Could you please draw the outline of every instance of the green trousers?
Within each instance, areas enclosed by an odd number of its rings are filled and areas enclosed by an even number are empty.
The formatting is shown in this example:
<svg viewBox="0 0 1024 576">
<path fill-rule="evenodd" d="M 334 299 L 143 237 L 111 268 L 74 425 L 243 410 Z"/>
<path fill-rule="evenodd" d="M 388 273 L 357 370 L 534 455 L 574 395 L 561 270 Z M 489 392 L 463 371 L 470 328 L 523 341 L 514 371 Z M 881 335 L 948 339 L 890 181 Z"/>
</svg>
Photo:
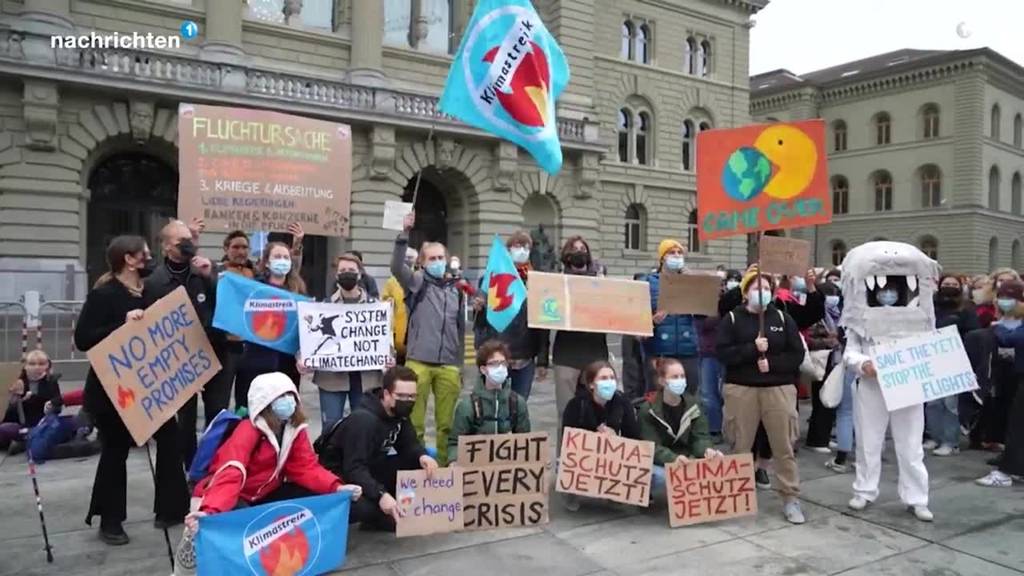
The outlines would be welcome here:
<svg viewBox="0 0 1024 576">
<path fill-rule="evenodd" d="M 436 445 L 439 465 L 444 468 L 448 462 L 448 438 L 452 425 L 455 408 L 461 392 L 461 371 L 459 367 L 451 365 L 439 365 L 427 364 L 412 360 L 407 360 L 405 365 L 417 374 L 417 399 L 411 416 L 411 420 L 416 430 L 418 438 L 422 444 L 424 438 L 426 411 L 430 393 L 434 394 L 435 408 L 435 422 L 437 433 Z"/>
</svg>

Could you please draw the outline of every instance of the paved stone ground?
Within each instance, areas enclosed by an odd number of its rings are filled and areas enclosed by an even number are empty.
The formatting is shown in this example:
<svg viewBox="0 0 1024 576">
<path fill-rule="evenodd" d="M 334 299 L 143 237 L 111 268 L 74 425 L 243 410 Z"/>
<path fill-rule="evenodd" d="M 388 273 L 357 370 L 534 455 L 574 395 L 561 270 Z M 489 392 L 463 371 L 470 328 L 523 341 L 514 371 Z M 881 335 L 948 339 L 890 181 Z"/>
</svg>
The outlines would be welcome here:
<svg viewBox="0 0 1024 576">
<path fill-rule="evenodd" d="M 897 500 L 895 458 L 890 449 L 883 473 L 882 498 L 862 515 L 846 511 L 852 475 L 836 476 L 822 467 L 826 456 L 801 450 L 799 457 L 807 525 L 794 527 L 782 520 L 779 498 L 767 491 L 759 494 L 760 515 L 754 518 L 669 530 L 665 504 L 658 502 L 649 511 L 616 505 L 586 505 L 577 514 L 564 511 L 556 494 L 552 498 L 551 523 L 543 528 L 467 533 L 396 540 L 390 535 L 352 532 L 345 574 L 356 576 L 387 576 L 544 574 L 553 576 L 656 575 L 783 575 L 1004 576 L 1024 574 L 1024 488 L 998 490 L 975 487 L 971 481 L 987 472 L 986 454 L 971 451 L 949 459 L 928 458 L 935 524 L 921 524 L 904 511 Z M 56 562 L 47 566 L 25 460 L 21 455 L 0 459 L 0 575 L 158 575 L 171 573 L 164 533 L 152 528 L 152 488 L 145 449 L 135 449 L 129 460 L 128 547 L 106 547 L 83 522 L 97 457 L 76 461 L 54 461 L 39 467 L 39 483 Z M 554 431 L 555 419 L 551 382 L 538 384 L 529 404 L 535 428 Z M 310 386 L 303 389 L 309 414 L 316 414 L 316 397 Z M 176 545 L 181 528 L 170 530 L 171 546 Z"/>
</svg>

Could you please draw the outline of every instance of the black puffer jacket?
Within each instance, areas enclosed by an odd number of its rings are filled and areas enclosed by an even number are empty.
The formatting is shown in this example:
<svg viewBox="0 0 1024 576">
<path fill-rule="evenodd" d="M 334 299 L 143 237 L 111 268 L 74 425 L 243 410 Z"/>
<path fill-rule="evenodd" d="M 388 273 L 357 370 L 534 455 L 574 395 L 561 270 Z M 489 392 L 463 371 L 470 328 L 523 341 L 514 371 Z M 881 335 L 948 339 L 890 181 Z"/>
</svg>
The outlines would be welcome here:
<svg viewBox="0 0 1024 576">
<path fill-rule="evenodd" d="M 591 391 L 581 383 L 577 387 L 575 397 L 569 401 L 563 413 L 562 423 L 564 428 L 568 427 L 594 431 L 602 424 L 616 431 L 619 436 L 632 439 L 641 439 L 641 432 L 638 420 L 632 403 L 622 392 L 618 392 L 603 406 L 594 402 Z"/>
</svg>

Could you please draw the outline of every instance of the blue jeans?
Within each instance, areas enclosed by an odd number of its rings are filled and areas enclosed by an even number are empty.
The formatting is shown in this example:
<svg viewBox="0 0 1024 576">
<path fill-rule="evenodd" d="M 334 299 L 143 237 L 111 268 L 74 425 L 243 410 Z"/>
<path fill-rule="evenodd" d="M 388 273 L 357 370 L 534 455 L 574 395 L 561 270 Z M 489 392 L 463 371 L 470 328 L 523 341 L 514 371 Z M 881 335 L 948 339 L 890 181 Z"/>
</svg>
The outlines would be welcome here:
<svg viewBox="0 0 1024 576">
<path fill-rule="evenodd" d="M 958 412 L 958 396 L 954 395 L 928 402 L 926 406 L 927 424 L 929 435 L 942 446 L 959 447 L 960 426 Z"/>
<path fill-rule="evenodd" d="M 511 390 L 524 398 L 522 399 L 528 399 L 532 389 L 536 368 L 535 361 L 531 361 L 520 369 L 514 369 L 509 371 L 511 382 Z"/>
<path fill-rule="evenodd" d="M 361 383 L 350 387 L 350 391 L 327 391 L 320 388 L 319 395 L 322 425 L 322 430 L 325 432 L 329 431 L 331 427 L 343 417 L 346 401 L 350 403 L 350 410 L 354 410 L 360 406 L 363 394 Z"/>
<path fill-rule="evenodd" d="M 700 397 L 705 414 L 708 419 L 710 434 L 720 434 L 722 430 L 723 410 L 723 400 L 721 388 L 722 368 L 716 357 L 701 357 L 700 362 Z"/>
<path fill-rule="evenodd" d="M 664 466 L 654 465 L 652 469 L 652 482 L 650 491 L 652 495 L 657 492 L 665 491 L 667 485 L 666 482 L 666 471 Z"/>
<path fill-rule="evenodd" d="M 854 383 L 857 375 L 854 370 L 847 368 L 845 372 L 845 376 L 842 400 L 836 409 L 836 434 L 837 450 L 848 453 L 852 452 L 854 444 Z"/>
</svg>

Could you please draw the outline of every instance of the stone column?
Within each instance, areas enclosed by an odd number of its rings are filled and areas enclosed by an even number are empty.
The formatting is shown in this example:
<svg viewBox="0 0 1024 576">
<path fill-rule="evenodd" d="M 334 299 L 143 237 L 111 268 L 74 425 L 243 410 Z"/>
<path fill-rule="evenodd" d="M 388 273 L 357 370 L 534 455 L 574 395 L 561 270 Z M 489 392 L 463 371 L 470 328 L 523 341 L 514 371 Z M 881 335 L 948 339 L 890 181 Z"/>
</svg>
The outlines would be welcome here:
<svg viewBox="0 0 1024 576">
<path fill-rule="evenodd" d="M 200 57 L 205 60 L 232 63 L 241 63 L 243 52 L 241 45 L 243 12 L 243 4 L 234 0 L 206 0 L 206 14 L 204 34 L 205 40 L 201 46 Z"/>
<path fill-rule="evenodd" d="M 378 85 L 384 81 L 382 50 L 384 24 L 383 11 L 383 2 L 377 1 L 361 1 L 357 0 L 352 3 L 352 12 L 351 57 L 349 77 L 350 81 L 361 84 Z"/>
</svg>

